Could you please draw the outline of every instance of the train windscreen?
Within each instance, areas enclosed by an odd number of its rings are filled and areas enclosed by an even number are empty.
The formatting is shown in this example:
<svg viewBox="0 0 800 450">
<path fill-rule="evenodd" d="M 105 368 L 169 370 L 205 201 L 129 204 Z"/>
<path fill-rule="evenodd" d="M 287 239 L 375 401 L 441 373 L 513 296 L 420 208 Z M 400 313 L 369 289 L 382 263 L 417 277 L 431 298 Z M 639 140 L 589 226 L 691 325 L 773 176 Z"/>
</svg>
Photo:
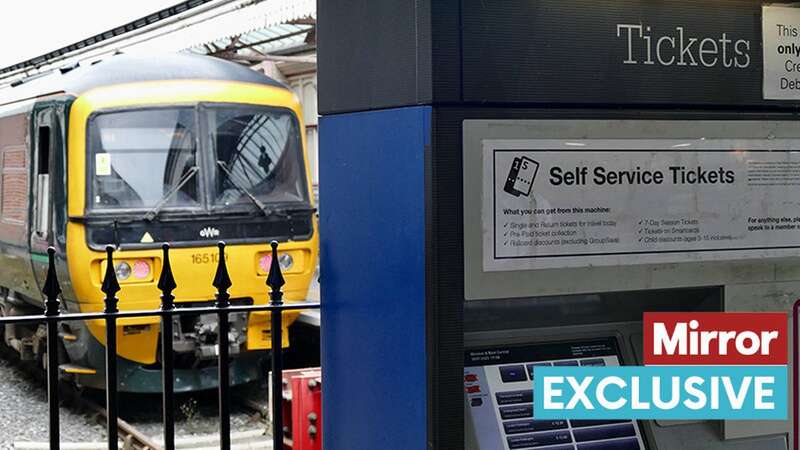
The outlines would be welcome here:
<svg viewBox="0 0 800 450">
<path fill-rule="evenodd" d="M 149 219 L 160 213 L 204 210 L 217 213 L 238 212 L 309 203 L 299 124 L 294 114 L 288 109 L 226 104 L 203 104 L 192 107 L 155 108 L 102 112 L 92 117 L 89 122 L 88 170 L 91 201 L 87 202 L 91 211 L 146 211 Z"/>
<path fill-rule="evenodd" d="M 164 108 L 166 109 L 124 111 L 99 114 L 91 120 L 89 132 L 91 175 L 91 209 L 142 209 L 155 208 L 161 201 L 172 207 L 198 207 L 200 202 L 196 135 L 196 129 L 193 108 Z M 172 194 L 166 200 L 162 200 L 168 192 Z"/>
<path fill-rule="evenodd" d="M 214 206 L 225 207 L 252 203 L 252 197 L 263 203 L 303 202 L 307 200 L 304 179 L 304 167 L 302 157 L 300 135 L 294 115 L 285 110 L 242 107 L 211 107 L 206 109 L 204 114 L 207 124 L 209 146 L 216 162 L 215 173 Z"/>
</svg>

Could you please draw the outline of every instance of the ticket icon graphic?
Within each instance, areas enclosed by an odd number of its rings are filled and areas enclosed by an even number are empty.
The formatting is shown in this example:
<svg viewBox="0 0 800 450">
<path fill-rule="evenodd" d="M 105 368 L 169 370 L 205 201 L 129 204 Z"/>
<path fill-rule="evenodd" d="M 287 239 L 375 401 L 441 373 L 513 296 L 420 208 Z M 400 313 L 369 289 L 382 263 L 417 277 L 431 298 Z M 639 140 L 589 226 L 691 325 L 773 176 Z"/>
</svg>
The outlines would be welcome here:
<svg viewBox="0 0 800 450">
<path fill-rule="evenodd" d="M 527 157 L 515 157 L 510 168 L 504 187 L 504 191 L 517 197 L 521 195 L 528 197 L 530 195 L 535 177 L 538 171 L 539 163 Z"/>
</svg>

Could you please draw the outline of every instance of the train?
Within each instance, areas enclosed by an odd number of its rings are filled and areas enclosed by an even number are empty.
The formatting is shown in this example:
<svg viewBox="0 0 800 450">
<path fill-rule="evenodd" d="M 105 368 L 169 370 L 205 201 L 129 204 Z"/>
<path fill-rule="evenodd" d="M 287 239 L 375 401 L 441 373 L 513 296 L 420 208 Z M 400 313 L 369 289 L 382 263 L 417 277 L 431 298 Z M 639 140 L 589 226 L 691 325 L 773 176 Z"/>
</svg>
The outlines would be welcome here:
<svg viewBox="0 0 800 450">
<path fill-rule="evenodd" d="M 226 259 L 233 285 L 229 291 L 232 305 L 264 304 L 269 301 L 265 278 L 272 263 L 280 264 L 285 278 L 284 302 L 305 301 L 316 267 L 318 255 L 318 226 L 299 100 L 287 86 L 245 66 L 208 56 L 176 54 L 148 56 L 116 55 L 96 63 L 74 65 L 24 79 L 0 91 L 0 312 L 4 316 L 42 314 L 48 247 L 56 247 L 56 270 L 62 285 L 62 313 L 103 311 L 102 276 L 106 268 L 104 248 L 115 246 L 114 270 L 122 288 L 118 295 L 120 311 L 156 309 L 161 305 L 157 283 L 163 263 L 161 245 L 169 242 L 171 266 L 178 286 L 174 292 L 176 308 L 212 305 L 216 294 L 211 282 L 219 259 L 217 242 L 226 241 Z M 117 331 L 119 392 L 139 393 L 161 391 L 160 317 L 119 318 Z M 174 317 L 175 391 L 183 392 L 217 387 L 217 322 L 214 314 Z M 59 373 L 62 378 L 90 388 L 104 389 L 105 322 L 101 320 L 63 322 L 59 329 Z M 231 313 L 231 384 L 242 384 L 262 377 L 262 361 L 271 345 L 270 312 Z M 45 364 L 46 333 L 43 325 L 5 325 L 1 343 L 22 359 Z M 284 312 L 283 346 L 289 346 L 288 327 L 300 313 Z M 277 261 L 273 261 L 268 244 L 273 239 L 281 243 Z"/>
</svg>

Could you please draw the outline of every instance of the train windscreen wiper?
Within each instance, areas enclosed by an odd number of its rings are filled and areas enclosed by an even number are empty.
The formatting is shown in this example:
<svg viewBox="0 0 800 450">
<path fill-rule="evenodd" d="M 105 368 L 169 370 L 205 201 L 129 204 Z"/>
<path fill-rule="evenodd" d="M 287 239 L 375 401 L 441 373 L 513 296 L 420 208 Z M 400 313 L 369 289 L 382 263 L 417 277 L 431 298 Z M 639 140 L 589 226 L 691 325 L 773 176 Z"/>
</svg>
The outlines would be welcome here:
<svg viewBox="0 0 800 450">
<path fill-rule="evenodd" d="M 316 212 L 316 208 L 308 207 L 284 208 L 271 208 L 261 201 L 249 190 L 246 187 L 236 180 L 234 176 L 223 161 L 217 161 L 218 166 L 223 170 L 234 187 L 250 199 L 258 208 L 259 212 L 268 218 L 279 216 L 287 218 L 291 218 L 293 214 L 302 213 L 312 213 Z"/>
<path fill-rule="evenodd" d="M 144 219 L 149 222 L 156 218 L 168 201 L 199 171 L 199 166 L 193 166 L 186 172 L 176 185 L 165 194 L 156 204 L 153 208 L 144 215 Z"/>
<path fill-rule="evenodd" d="M 217 164 L 225 173 L 228 177 L 228 179 L 233 185 L 233 186 L 251 200 L 268 219 L 272 214 L 267 206 L 261 201 L 249 190 L 235 179 L 235 177 L 223 161 L 218 160 Z"/>
</svg>

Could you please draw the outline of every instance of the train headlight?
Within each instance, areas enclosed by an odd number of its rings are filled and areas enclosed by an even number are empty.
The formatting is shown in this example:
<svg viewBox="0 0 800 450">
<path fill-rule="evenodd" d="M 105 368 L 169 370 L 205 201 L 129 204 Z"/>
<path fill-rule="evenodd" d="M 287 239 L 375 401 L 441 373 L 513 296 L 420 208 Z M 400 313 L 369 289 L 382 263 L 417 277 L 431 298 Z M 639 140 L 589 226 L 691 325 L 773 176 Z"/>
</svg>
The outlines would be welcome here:
<svg viewBox="0 0 800 450">
<path fill-rule="evenodd" d="M 114 268 L 117 279 L 120 283 L 128 284 L 143 283 L 148 283 L 154 281 L 154 273 L 157 267 L 153 258 L 120 258 L 114 262 Z M 99 263 L 98 281 L 102 283 L 106 269 L 106 261 L 102 259 Z"/>
<path fill-rule="evenodd" d="M 304 262 L 306 257 L 304 251 L 293 250 L 279 253 L 277 258 L 279 266 L 282 272 L 291 274 L 303 272 L 304 267 Z M 263 276 L 268 274 L 273 261 L 271 253 L 258 253 L 256 263 L 257 273 Z"/>
<path fill-rule="evenodd" d="M 271 265 L 272 259 L 272 258 L 271 254 L 265 254 L 260 257 L 259 262 L 259 267 L 264 273 L 268 273 Z"/>
<path fill-rule="evenodd" d="M 294 263 L 293 257 L 288 253 L 281 253 L 278 257 L 279 265 L 282 271 L 287 271 L 291 269 Z"/>
<path fill-rule="evenodd" d="M 134 277 L 140 280 L 145 280 L 150 276 L 151 272 L 151 267 L 148 261 L 144 260 L 137 260 L 134 264 L 132 270 Z"/>
<path fill-rule="evenodd" d="M 118 280 L 122 281 L 127 280 L 130 276 L 132 271 L 131 267 L 128 263 L 123 261 L 124 262 L 119 262 L 115 265 L 115 269 L 116 275 Z"/>
</svg>

